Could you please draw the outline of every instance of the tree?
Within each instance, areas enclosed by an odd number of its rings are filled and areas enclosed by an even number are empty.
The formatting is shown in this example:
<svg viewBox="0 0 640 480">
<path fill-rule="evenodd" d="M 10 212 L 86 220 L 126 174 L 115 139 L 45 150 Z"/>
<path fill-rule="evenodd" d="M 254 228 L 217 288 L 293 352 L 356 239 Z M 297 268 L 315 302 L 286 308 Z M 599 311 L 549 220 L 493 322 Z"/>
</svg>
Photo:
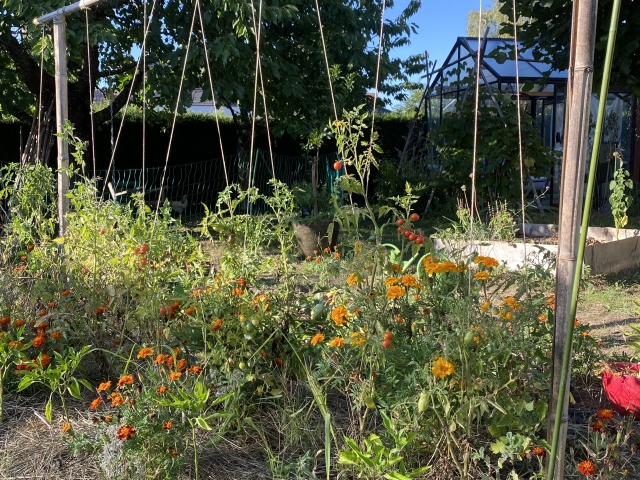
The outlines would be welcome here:
<svg viewBox="0 0 640 480">
<path fill-rule="evenodd" d="M 524 0 L 517 0 L 516 5 L 518 19 L 525 19 L 519 30 L 518 36 L 525 47 L 533 49 L 533 59 L 548 61 L 556 71 L 568 69 L 572 6 L 572 2 L 568 0 L 550 0 L 535 2 Z M 615 46 L 610 84 L 628 89 L 636 95 L 640 95 L 640 39 L 637 34 L 637 30 L 640 25 L 640 1 L 630 1 L 621 3 L 620 18 Z M 594 88 L 596 92 L 601 80 L 611 14 L 612 0 L 599 0 L 594 65 Z M 500 11 L 511 19 L 513 14 L 512 1 L 508 0 L 503 2 Z M 502 30 L 505 34 L 508 29 L 504 24 Z"/>
<path fill-rule="evenodd" d="M 257 46 L 255 25 L 259 25 L 262 78 L 258 83 L 258 100 L 255 115 L 264 118 L 263 92 L 270 121 L 277 125 L 275 133 L 307 134 L 334 116 L 315 4 L 307 0 L 262 0 L 201 0 L 200 4 L 212 73 L 215 98 L 219 106 L 237 106 L 234 116 L 240 147 L 247 148 L 254 103 L 255 62 Z M 105 0 L 87 14 L 89 21 L 90 55 L 87 55 L 86 27 L 82 11 L 67 19 L 70 117 L 82 139 L 90 139 L 89 113 L 91 93 L 98 86 L 104 87 L 107 80 L 112 81 L 118 94 L 113 104 L 115 113 L 124 107 L 130 88 L 140 101 L 142 75 L 134 76 L 136 61 L 131 52 L 142 45 L 144 0 Z M 178 101 L 181 112 L 191 103 L 191 92 L 198 87 L 205 89 L 201 100 L 211 99 L 199 15 L 195 17 L 194 32 L 189 31 L 195 7 L 195 1 L 157 0 L 147 40 L 147 100 L 150 115 L 159 110 L 172 113 Z M 53 58 L 50 37 L 32 24 L 32 19 L 64 5 L 66 0 L 0 0 L 0 110 L 28 122 L 36 104 L 40 86 L 40 53 L 44 56 L 43 106 L 54 99 Z M 327 52 L 338 110 L 364 102 L 367 91 L 373 87 L 377 60 L 377 41 L 382 11 L 382 0 L 319 0 Z M 410 34 L 416 27 L 408 22 L 420 7 L 420 0 L 412 0 L 396 21 L 385 21 L 380 73 L 382 92 L 393 95 L 400 93 L 393 85 L 404 79 L 403 64 L 389 55 L 392 49 L 407 43 Z M 99 125 L 111 119 L 110 108 L 95 112 L 94 124 Z M 184 77 L 182 71 L 189 38 L 190 44 Z M 148 15 L 155 0 L 147 0 L 146 10 Z M 91 64 L 91 86 L 87 71 Z M 177 98 L 182 81 L 182 95 Z"/>
<path fill-rule="evenodd" d="M 508 38 L 513 36 L 513 31 L 501 33 L 500 30 L 503 25 L 512 25 L 511 19 L 499 10 L 501 6 L 498 0 L 492 0 L 491 7 L 485 11 L 473 10 L 468 11 L 466 32 L 469 37 L 477 37 L 484 34 L 487 27 L 489 27 L 488 38 L 503 37 Z M 479 33 L 478 29 L 479 25 L 478 20 L 481 12 L 482 14 Z"/>
</svg>

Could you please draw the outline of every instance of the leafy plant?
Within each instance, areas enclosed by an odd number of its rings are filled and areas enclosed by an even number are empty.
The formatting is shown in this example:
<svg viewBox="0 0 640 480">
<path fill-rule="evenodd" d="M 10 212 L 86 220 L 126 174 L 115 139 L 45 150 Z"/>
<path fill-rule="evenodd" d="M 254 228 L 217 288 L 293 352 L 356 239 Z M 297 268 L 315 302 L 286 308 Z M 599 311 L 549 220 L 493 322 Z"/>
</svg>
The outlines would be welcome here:
<svg viewBox="0 0 640 480">
<path fill-rule="evenodd" d="M 612 208 L 612 212 L 614 219 L 616 231 L 616 239 L 618 239 L 619 229 L 624 228 L 628 221 L 627 211 L 632 202 L 632 198 L 630 194 L 626 193 L 626 189 L 633 189 L 633 180 L 629 177 L 629 172 L 621 166 L 614 172 L 614 178 L 610 183 L 609 187 L 611 191 L 609 199 Z M 621 157 L 619 153 L 615 151 L 614 155 L 621 163 Z"/>
</svg>

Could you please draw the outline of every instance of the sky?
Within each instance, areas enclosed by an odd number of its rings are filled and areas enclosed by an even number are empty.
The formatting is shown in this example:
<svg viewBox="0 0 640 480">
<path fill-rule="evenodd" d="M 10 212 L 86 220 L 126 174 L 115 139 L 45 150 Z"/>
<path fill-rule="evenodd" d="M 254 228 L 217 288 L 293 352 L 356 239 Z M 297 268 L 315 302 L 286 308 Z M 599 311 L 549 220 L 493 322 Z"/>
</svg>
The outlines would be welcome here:
<svg viewBox="0 0 640 480">
<path fill-rule="evenodd" d="M 480 8 L 480 0 L 422 0 L 422 6 L 416 15 L 411 19 L 418 27 L 417 33 L 410 36 L 411 45 L 393 50 L 392 55 L 398 58 L 405 59 L 412 55 L 428 52 L 431 60 L 437 60 L 436 68 L 440 67 L 453 47 L 458 36 L 466 36 L 467 13 L 471 10 Z M 394 0 L 394 7 L 386 11 L 385 18 L 395 19 L 409 2 L 405 0 Z M 487 9 L 491 2 L 485 1 L 483 7 Z"/>
</svg>

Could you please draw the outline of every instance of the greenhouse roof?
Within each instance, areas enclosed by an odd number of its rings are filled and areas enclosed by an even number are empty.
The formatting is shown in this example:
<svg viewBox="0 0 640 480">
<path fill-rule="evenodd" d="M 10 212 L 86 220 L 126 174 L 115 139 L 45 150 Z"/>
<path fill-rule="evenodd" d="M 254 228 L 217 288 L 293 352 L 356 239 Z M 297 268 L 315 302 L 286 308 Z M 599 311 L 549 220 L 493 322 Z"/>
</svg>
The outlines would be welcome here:
<svg viewBox="0 0 640 480">
<path fill-rule="evenodd" d="M 515 83 L 516 77 L 516 61 L 508 57 L 514 46 L 514 40 L 507 38 L 487 38 L 485 52 L 482 60 L 483 72 L 488 82 Z M 459 37 L 447 58 L 443 66 L 438 69 L 431 83 L 432 88 L 439 84 L 447 85 L 452 81 L 451 77 L 465 78 L 456 71 L 464 62 L 469 67 L 473 67 L 475 58 L 477 58 L 478 38 L 470 37 Z M 546 78 L 545 83 L 566 83 L 568 76 L 568 71 L 553 71 L 549 64 L 534 58 L 533 49 L 518 50 L 518 75 L 521 83 L 526 82 L 542 83 L 541 79 Z"/>
</svg>

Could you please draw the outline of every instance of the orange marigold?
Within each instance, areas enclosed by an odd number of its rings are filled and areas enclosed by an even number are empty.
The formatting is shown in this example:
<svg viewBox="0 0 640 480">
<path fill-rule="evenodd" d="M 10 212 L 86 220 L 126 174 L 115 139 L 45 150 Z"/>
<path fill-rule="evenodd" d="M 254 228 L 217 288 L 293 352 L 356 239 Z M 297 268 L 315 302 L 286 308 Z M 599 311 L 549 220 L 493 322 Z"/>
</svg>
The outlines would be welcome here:
<svg viewBox="0 0 640 480">
<path fill-rule="evenodd" d="M 66 422 L 65 422 L 62 427 L 61 430 L 62 433 L 64 433 L 68 432 L 71 428 L 70 424 Z"/>
<path fill-rule="evenodd" d="M 223 321 L 223 320 L 219 318 L 212 322 L 211 327 L 214 332 L 218 330 L 222 327 L 224 322 Z"/>
<path fill-rule="evenodd" d="M 168 377 L 170 381 L 174 381 L 179 380 L 182 375 L 182 373 L 177 371 L 173 372 L 171 372 Z"/>
<path fill-rule="evenodd" d="M 166 430 L 170 430 L 172 427 L 172 421 L 167 421 L 163 423 L 163 429 Z"/>
<path fill-rule="evenodd" d="M 158 354 L 156 357 L 156 358 L 153 363 L 162 365 L 166 362 L 169 357 L 169 355 L 163 354 Z"/>
<path fill-rule="evenodd" d="M 422 286 L 415 277 L 415 276 L 408 274 L 402 276 L 401 283 L 406 287 L 412 287 L 420 289 L 422 288 Z"/>
<path fill-rule="evenodd" d="M 71 293 L 72 292 L 68 289 L 67 289 L 63 291 L 62 290 L 61 295 L 62 297 L 66 297 L 70 295 Z"/>
<path fill-rule="evenodd" d="M 42 333 L 39 333 L 39 334 L 35 336 L 32 342 L 32 346 L 35 348 L 39 348 L 43 346 L 45 343 L 46 339 L 46 335 Z"/>
<path fill-rule="evenodd" d="M 590 476 L 594 474 L 595 472 L 595 465 L 589 460 L 583 460 L 578 466 L 578 471 L 582 474 L 586 476 Z"/>
<path fill-rule="evenodd" d="M 336 337 L 332 339 L 329 345 L 331 346 L 329 347 L 336 347 L 340 348 L 344 347 L 344 338 L 342 337 Z"/>
<path fill-rule="evenodd" d="M 325 337 L 322 333 L 316 333 L 312 338 L 310 343 L 311 343 L 312 346 L 318 345 L 316 344 L 321 343 L 324 341 Z"/>
<path fill-rule="evenodd" d="M 130 440 L 135 433 L 136 433 L 136 428 L 131 425 L 127 424 L 118 428 L 117 435 L 119 440 L 123 441 L 126 440 Z"/>
<path fill-rule="evenodd" d="M 1 318 L 0 319 L 0 326 L 4 326 L 8 325 L 11 321 L 10 317 L 6 316 Z"/>
<path fill-rule="evenodd" d="M 47 322 L 42 322 L 38 324 L 36 328 L 38 331 L 42 332 L 46 331 L 49 327 L 49 326 Z"/>
<path fill-rule="evenodd" d="M 19 327 L 24 326 L 26 323 L 26 321 L 22 319 L 17 319 L 14 323 L 14 327 L 18 328 Z"/>
<path fill-rule="evenodd" d="M 137 356 L 138 359 L 143 359 L 154 354 L 153 349 L 149 347 L 143 347 L 139 352 Z"/>
<path fill-rule="evenodd" d="M 190 315 L 194 314 L 196 310 L 195 307 L 191 306 L 185 310 L 185 314 Z"/>
<path fill-rule="evenodd" d="M 232 289 L 232 295 L 237 296 L 242 296 L 244 292 L 244 290 L 240 288 L 237 287 Z"/>
<path fill-rule="evenodd" d="M 111 405 L 112 407 L 116 407 L 123 404 L 125 400 L 118 392 L 114 392 L 110 395 L 111 401 Z"/>
<path fill-rule="evenodd" d="M 40 366 L 41 365 L 43 368 L 48 366 L 51 362 L 51 357 L 46 353 L 42 353 L 39 359 Z"/>
<path fill-rule="evenodd" d="M 52 309 L 56 307 L 57 306 L 57 302 L 55 301 L 49 301 L 47 307 L 48 305 L 48 308 Z"/>
<path fill-rule="evenodd" d="M 168 391 L 168 387 L 164 385 L 162 385 L 157 389 L 157 393 L 163 395 Z"/>
<path fill-rule="evenodd" d="M 535 456 L 542 457 L 543 457 L 547 454 L 546 453 L 545 449 L 539 446 L 537 446 L 533 448 L 531 453 Z"/>
<path fill-rule="evenodd" d="M 590 422 L 590 426 L 594 432 L 602 432 L 605 430 L 605 426 L 603 422 L 599 420 L 591 423 Z"/>
<path fill-rule="evenodd" d="M 53 340 L 58 340 L 62 338 L 62 333 L 59 331 L 55 331 L 50 334 L 50 338 Z"/>
<path fill-rule="evenodd" d="M 365 344 L 366 338 L 365 334 L 362 332 L 353 332 L 351 335 L 351 340 L 350 344 L 353 346 L 361 346 Z"/>
<path fill-rule="evenodd" d="M 331 317 L 334 322 L 337 326 L 342 326 L 346 324 L 349 317 L 349 314 L 345 306 L 340 305 L 334 308 L 331 313 Z"/>
<path fill-rule="evenodd" d="M 484 281 L 489 279 L 490 278 L 490 274 L 488 272 L 484 271 L 479 271 L 477 272 L 476 272 L 473 278 L 474 280 L 479 281 Z"/>
<path fill-rule="evenodd" d="M 129 385 L 133 384 L 134 380 L 132 375 L 123 375 L 118 381 L 117 385 L 120 387 L 125 385 Z"/>
<path fill-rule="evenodd" d="M 108 390 L 111 386 L 111 381 L 106 381 L 108 382 L 104 382 L 100 383 L 96 390 L 98 391 L 96 392 L 100 392 Z"/>
<path fill-rule="evenodd" d="M 188 369 L 189 373 L 196 374 L 194 375 L 199 375 L 203 372 L 203 368 L 201 366 L 195 365 L 193 366 L 192 366 Z"/>
<path fill-rule="evenodd" d="M 539 315 L 538 318 L 539 321 L 543 323 L 547 321 L 547 317 L 544 315 Z"/>
<path fill-rule="evenodd" d="M 389 287 L 386 293 L 386 297 L 393 300 L 398 299 L 405 296 L 406 294 L 405 288 L 400 286 L 393 286 Z"/>
<path fill-rule="evenodd" d="M 451 375 L 455 372 L 455 368 L 453 364 L 442 357 L 438 357 L 433 363 L 432 370 L 433 375 L 437 378 L 445 378 L 450 375 Z"/>
<path fill-rule="evenodd" d="M 351 273 L 347 279 L 347 284 L 350 286 L 356 285 L 358 282 L 358 277 L 356 273 Z"/>
<path fill-rule="evenodd" d="M 400 279 L 396 277 L 389 277 L 384 280 L 384 284 L 386 287 L 390 287 L 396 285 L 397 285 L 400 283 Z"/>
<path fill-rule="evenodd" d="M 182 371 L 186 370 L 187 366 L 188 366 L 187 361 L 185 358 L 178 360 L 176 368 L 177 370 Z"/>
<path fill-rule="evenodd" d="M 92 401 L 89 407 L 90 410 L 94 410 L 98 408 L 100 404 L 104 403 L 103 402 L 103 400 L 100 396 Z"/>
<path fill-rule="evenodd" d="M 43 309 L 38 312 L 38 316 L 41 317 L 45 316 L 47 313 L 48 312 L 44 309 Z"/>
<path fill-rule="evenodd" d="M 614 418 L 614 411 L 610 409 L 599 409 L 596 415 L 599 419 L 603 421 L 608 421 Z"/>
</svg>

